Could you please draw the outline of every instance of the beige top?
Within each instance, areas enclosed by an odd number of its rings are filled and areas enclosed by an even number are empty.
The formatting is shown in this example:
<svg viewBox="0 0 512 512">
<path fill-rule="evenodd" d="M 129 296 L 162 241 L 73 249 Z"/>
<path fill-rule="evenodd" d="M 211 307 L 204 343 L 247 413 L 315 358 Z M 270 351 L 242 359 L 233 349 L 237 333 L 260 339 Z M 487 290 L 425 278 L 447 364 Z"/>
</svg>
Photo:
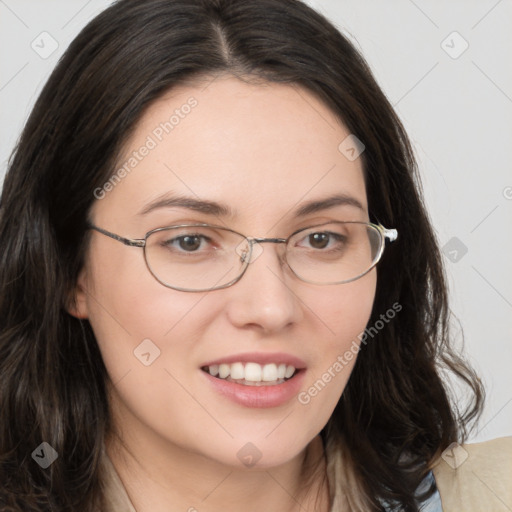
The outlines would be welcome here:
<svg viewBox="0 0 512 512">
<path fill-rule="evenodd" d="M 512 436 L 495 439 L 485 442 L 460 446 L 450 451 L 445 450 L 444 455 L 433 470 L 437 486 L 441 497 L 443 512 L 512 512 Z"/>
<path fill-rule="evenodd" d="M 436 482 L 441 498 L 443 512 L 512 512 L 512 436 L 480 443 L 457 446 L 445 451 L 442 457 L 433 470 Z M 136 512 L 116 471 L 106 452 L 101 464 L 104 472 L 104 484 L 107 507 L 101 512 Z"/>
</svg>

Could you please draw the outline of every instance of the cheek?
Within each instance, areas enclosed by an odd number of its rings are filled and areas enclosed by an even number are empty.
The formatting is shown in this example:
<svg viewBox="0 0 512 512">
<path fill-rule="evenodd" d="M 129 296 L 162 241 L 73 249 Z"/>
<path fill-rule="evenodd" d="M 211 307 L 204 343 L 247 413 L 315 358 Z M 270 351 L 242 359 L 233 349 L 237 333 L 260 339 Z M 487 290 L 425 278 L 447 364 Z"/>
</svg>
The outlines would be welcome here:
<svg viewBox="0 0 512 512">
<path fill-rule="evenodd" d="M 116 415 L 116 422 L 122 430 L 123 425 L 133 425 L 133 418 L 137 418 L 138 424 L 149 425 L 163 436 L 183 445 L 191 444 L 186 434 L 191 425 L 202 425 L 205 421 L 205 412 L 192 398 L 191 369 L 200 347 L 200 324 L 197 319 L 205 293 L 193 294 L 175 291 L 160 285 L 143 265 L 142 272 L 132 261 L 130 265 L 100 265 L 91 267 L 88 299 L 89 319 L 97 340 L 108 374 L 113 385 L 110 398 Z"/>
<path fill-rule="evenodd" d="M 187 320 L 193 313 L 203 294 L 188 294 L 167 288 L 158 283 L 146 268 L 142 251 L 136 249 L 120 247 L 123 252 L 117 251 L 109 257 L 102 252 L 102 258 L 91 258 L 91 264 L 88 270 L 87 289 L 87 304 L 90 322 L 109 373 L 114 382 L 128 371 L 139 371 L 142 364 L 152 361 L 162 367 L 162 362 L 172 360 L 173 364 L 186 359 L 178 355 L 189 352 L 195 341 L 194 332 L 197 324 Z"/>
<path fill-rule="evenodd" d="M 370 317 L 376 292 L 376 271 L 372 269 L 370 273 L 355 281 L 341 285 L 330 294 L 320 295 L 315 301 L 315 308 L 331 336 L 325 337 L 327 347 L 338 351 L 342 349 L 364 331 Z"/>
<path fill-rule="evenodd" d="M 356 361 L 357 357 L 361 357 L 361 339 L 371 314 L 376 288 L 376 271 L 372 271 L 361 279 L 344 285 L 332 294 L 327 294 L 315 302 L 315 312 L 319 317 L 324 335 L 315 339 L 315 362 L 298 398 L 298 402 L 304 407 L 304 411 L 312 420 L 312 431 L 319 431 L 328 421 L 345 388 Z"/>
</svg>

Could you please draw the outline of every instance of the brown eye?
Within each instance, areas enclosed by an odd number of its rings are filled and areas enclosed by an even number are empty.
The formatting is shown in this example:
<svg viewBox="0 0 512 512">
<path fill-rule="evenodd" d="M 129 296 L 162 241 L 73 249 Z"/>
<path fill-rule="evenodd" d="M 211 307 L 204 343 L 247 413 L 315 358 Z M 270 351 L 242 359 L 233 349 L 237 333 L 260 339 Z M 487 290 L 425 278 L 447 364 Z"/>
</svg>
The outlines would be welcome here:
<svg viewBox="0 0 512 512">
<path fill-rule="evenodd" d="M 322 249 L 326 247 L 328 245 L 329 241 L 330 235 L 326 233 L 316 233 L 309 235 L 309 242 L 311 246 L 312 247 L 318 249 Z"/>
<path fill-rule="evenodd" d="M 210 243 L 211 246 L 211 239 L 203 235 L 195 234 L 187 234 L 172 238 L 164 239 L 160 242 L 161 246 L 170 250 L 176 253 L 187 253 L 204 252 Z"/>
<path fill-rule="evenodd" d="M 317 232 L 309 233 L 303 240 L 306 248 L 319 250 L 320 251 L 325 249 L 330 250 L 337 250 L 341 249 L 346 245 L 347 237 L 339 233 L 328 231 L 324 232 Z"/>
<path fill-rule="evenodd" d="M 201 238 L 203 237 L 197 236 L 183 236 L 177 238 L 180 248 L 186 251 L 194 251 L 198 249 L 201 245 Z"/>
</svg>

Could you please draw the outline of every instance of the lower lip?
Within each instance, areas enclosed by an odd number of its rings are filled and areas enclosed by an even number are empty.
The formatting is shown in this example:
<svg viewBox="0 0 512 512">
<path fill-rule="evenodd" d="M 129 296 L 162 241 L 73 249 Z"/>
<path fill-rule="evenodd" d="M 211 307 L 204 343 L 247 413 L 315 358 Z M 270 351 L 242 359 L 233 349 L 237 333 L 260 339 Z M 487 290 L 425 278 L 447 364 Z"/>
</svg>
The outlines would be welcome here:
<svg viewBox="0 0 512 512">
<path fill-rule="evenodd" d="M 246 386 L 214 377 L 202 370 L 199 371 L 206 377 L 216 391 L 238 404 L 246 407 L 257 408 L 268 408 L 277 407 L 286 403 L 299 393 L 305 374 L 305 370 L 301 369 L 290 379 L 281 384 L 269 386 Z"/>
</svg>

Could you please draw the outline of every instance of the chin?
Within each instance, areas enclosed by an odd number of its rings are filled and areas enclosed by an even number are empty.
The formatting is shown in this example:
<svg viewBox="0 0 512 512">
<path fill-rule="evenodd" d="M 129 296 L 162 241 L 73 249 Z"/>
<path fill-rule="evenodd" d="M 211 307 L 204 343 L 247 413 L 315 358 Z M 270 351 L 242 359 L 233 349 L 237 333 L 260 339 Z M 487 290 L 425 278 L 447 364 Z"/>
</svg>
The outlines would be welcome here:
<svg viewBox="0 0 512 512">
<path fill-rule="evenodd" d="M 228 443 L 222 443 L 222 448 L 219 444 L 215 445 L 222 450 L 213 452 L 204 455 L 214 461 L 223 465 L 235 468 L 237 470 L 243 469 L 248 471 L 263 470 L 278 467 L 289 462 L 302 453 L 308 445 L 307 441 L 298 445 L 296 440 L 287 445 L 280 441 L 265 439 L 264 437 L 260 440 L 255 438 L 251 441 L 251 435 L 246 435 L 243 440 L 232 440 Z"/>
</svg>

